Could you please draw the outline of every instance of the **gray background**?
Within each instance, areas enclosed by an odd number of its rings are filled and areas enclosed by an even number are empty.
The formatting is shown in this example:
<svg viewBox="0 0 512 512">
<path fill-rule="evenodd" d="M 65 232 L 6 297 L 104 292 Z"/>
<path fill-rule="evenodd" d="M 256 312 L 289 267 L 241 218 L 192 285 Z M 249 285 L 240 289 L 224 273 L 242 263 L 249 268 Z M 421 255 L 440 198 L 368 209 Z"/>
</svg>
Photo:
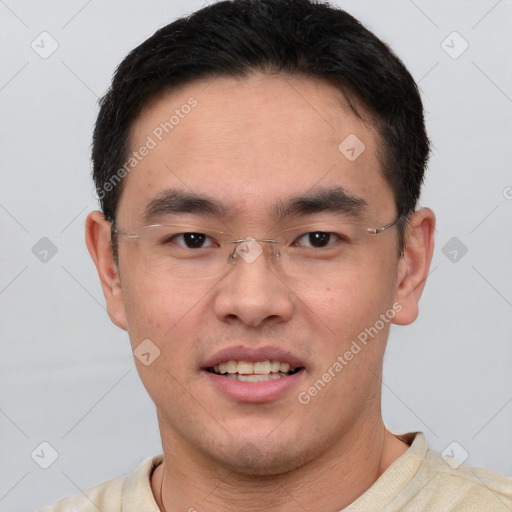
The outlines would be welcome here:
<svg viewBox="0 0 512 512">
<path fill-rule="evenodd" d="M 100 286 L 83 240 L 85 214 L 96 207 L 90 175 L 89 150 L 98 97 L 105 92 L 114 68 L 131 48 L 176 17 L 202 6 L 202 1 L 28 1 L 0 0 L 0 44 L 3 50 L 0 72 L 0 119 L 1 161 L 0 218 L 1 227 L 0 304 L 2 319 L 0 406 L 0 512 L 29 511 L 133 469 L 142 459 L 161 451 L 154 408 L 138 379 L 126 333 L 113 326 L 108 319 Z M 441 452 L 447 447 L 468 463 L 512 475 L 512 347 L 510 330 L 512 307 L 512 175 L 510 167 L 512 159 L 512 3 L 508 1 L 377 1 L 338 2 L 393 47 L 420 84 L 427 112 L 427 122 L 434 149 L 421 204 L 432 207 L 438 216 L 437 246 L 418 321 L 413 326 L 392 328 L 384 374 L 383 411 L 386 424 L 395 432 L 423 430 L 430 445 Z M 39 466 L 51 462 L 52 450 L 39 444 L 46 440 L 59 454 L 48 470 Z M 59 44 L 54 54 L 41 58 L 54 44 L 45 31 Z"/>
</svg>

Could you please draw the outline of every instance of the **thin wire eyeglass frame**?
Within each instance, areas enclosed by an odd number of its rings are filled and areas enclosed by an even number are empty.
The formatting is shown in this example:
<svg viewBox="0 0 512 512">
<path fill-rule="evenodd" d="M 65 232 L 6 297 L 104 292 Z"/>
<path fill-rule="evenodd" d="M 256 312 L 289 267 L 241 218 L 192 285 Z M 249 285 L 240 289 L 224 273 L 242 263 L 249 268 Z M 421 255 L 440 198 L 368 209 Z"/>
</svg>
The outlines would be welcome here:
<svg viewBox="0 0 512 512">
<path fill-rule="evenodd" d="M 230 253 L 225 264 L 234 264 L 241 258 L 250 263 L 254 260 L 247 259 L 238 251 L 241 251 L 244 243 L 251 243 L 249 244 L 260 243 L 274 245 L 280 244 L 279 240 L 268 238 L 255 238 L 249 237 L 233 240 L 224 240 L 222 244 L 226 246 L 230 245 L 235 246 Z M 188 225 L 156 224 L 146 226 L 140 229 L 138 233 L 134 232 L 130 233 L 120 231 L 113 221 L 111 228 L 111 245 L 114 246 L 113 235 L 115 234 L 127 239 L 142 239 L 141 232 L 146 231 L 150 231 L 154 228 L 168 227 L 183 228 L 191 228 L 184 231 L 175 234 L 195 233 L 204 234 L 201 227 Z M 368 234 L 377 235 L 387 230 L 396 224 L 404 215 L 399 215 L 396 219 L 389 223 L 377 228 L 364 228 Z M 282 253 L 277 249 L 273 251 L 273 258 L 281 259 Z M 215 231 L 217 235 L 226 235 L 229 233 L 210 229 L 205 229 L 206 232 L 210 232 Z M 201 278 L 196 275 L 195 279 L 203 279 L 211 277 L 222 273 L 216 272 L 210 276 Z M 316 229 L 311 232 L 323 232 L 322 229 Z M 313 227 L 310 224 L 306 226 L 303 225 L 299 228 Z M 247 246 L 246 246 L 243 252 L 247 252 Z M 190 280 L 192 274 L 187 274 Z M 196 250 L 191 248 L 192 252 Z M 284 230 L 285 232 L 290 230 Z"/>
<path fill-rule="evenodd" d="M 396 219 L 389 223 L 385 225 L 381 226 L 377 228 L 366 228 L 366 231 L 371 234 L 377 235 L 397 224 L 399 220 L 404 216 L 400 214 Z M 129 239 L 133 239 L 140 238 L 140 234 L 135 232 L 129 233 L 121 231 L 117 228 L 114 220 L 112 224 L 112 233 L 123 237 Z M 236 244 L 240 244 L 249 241 L 253 241 L 265 243 L 279 243 L 276 239 L 259 239 L 252 237 L 245 237 L 247 238 L 234 240 L 229 243 Z M 152 228 L 163 227 L 167 224 L 153 224 L 151 225 L 145 226 L 140 229 L 139 232 Z M 227 234 L 222 232 L 218 233 Z"/>
</svg>

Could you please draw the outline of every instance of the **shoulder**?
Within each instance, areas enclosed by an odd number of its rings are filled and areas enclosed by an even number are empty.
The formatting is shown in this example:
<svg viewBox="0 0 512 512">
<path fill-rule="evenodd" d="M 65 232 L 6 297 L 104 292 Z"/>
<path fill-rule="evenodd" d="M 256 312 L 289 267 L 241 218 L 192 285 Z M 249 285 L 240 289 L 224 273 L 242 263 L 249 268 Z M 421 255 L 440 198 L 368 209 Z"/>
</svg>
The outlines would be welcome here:
<svg viewBox="0 0 512 512">
<path fill-rule="evenodd" d="M 442 501 L 447 511 L 463 510 L 472 511 L 482 510 L 491 511 L 512 510 L 512 478 L 487 469 L 474 467 L 458 463 L 452 459 L 448 459 L 434 450 L 429 450 L 424 465 L 425 473 L 424 477 L 431 479 L 424 492 L 432 494 L 431 498 L 432 502 Z"/>
<path fill-rule="evenodd" d="M 98 512 L 98 510 L 104 510 L 110 512 L 122 512 L 122 504 L 126 499 L 127 495 L 137 495 L 141 504 L 146 505 L 153 500 L 150 483 L 150 476 L 154 468 L 161 462 L 162 456 L 158 455 L 146 459 L 136 468 L 130 473 L 117 477 L 85 490 L 73 496 L 61 500 L 53 505 L 47 506 L 38 512 Z"/>
<path fill-rule="evenodd" d="M 354 512 L 384 511 L 389 512 L 418 512 L 422 511 L 435 512 L 510 512 L 512 508 L 512 478 L 486 469 L 471 467 L 429 448 L 423 434 L 418 431 L 397 437 L 408 443 L 411 447 L 389 467 L 371 488 L 366 491 L 358 500 L 344 510 Z"/>
</svg>

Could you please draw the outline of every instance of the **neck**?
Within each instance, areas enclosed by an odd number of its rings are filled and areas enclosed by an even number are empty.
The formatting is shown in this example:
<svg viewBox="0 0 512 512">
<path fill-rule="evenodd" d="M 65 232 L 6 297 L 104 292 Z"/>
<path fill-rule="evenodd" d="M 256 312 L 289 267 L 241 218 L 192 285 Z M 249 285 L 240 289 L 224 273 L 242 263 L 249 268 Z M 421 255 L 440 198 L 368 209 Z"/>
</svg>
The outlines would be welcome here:
<svg viewBox="0 0 512 512">
<path fill-rule="evenodd" d="M 293 470 L 279 475 L 265 476 L 255 476 L 236 473 L 207 460 L 190 450 L 190 446 L 181 439 L 171 435 L 162 436 L 164 451 L 164 461 L 153 473 L 151 484 L 154 496 L 161 510 L 167 512 L 198 510 L 212 512 L 262 512 L 270 509 L 276 512 L 291 512 L 301 508 L 305 510 L 342 510 L 366 491 L 393 462 L 407 450 L 408 445 L 388 432 L 381 420 L 365 429 L 355 428 L 322 455 Z"/>
</svg>

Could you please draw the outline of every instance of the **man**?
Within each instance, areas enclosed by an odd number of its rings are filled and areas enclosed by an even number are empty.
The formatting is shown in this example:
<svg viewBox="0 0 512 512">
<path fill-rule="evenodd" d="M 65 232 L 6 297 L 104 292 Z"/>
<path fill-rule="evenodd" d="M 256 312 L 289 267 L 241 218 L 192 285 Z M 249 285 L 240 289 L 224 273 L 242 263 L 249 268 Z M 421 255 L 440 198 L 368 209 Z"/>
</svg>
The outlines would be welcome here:
<svg viewBox="0 0 512 512">
<path fill-rule="evenodd" d="M 434 214 L 427 208 L 416 210 L 429 149 L 420 97 L 412 77 L 389 49 L 346 12 L 306 0 L 237 0 L 215 4 L 163 28 L 127 56 L 116 72 L 111 88 L 102 101 L 93 142 L 94 177 L 103 212 L 91 212 L 86 223 L 86 242 L 98 271 L 112 322 L 128 331 L 140 377 L 156 406 L 164 454 L 149 459 L 131 472 L 43 510 L 47 511 L 291 511 L 392 511 L 511 510 L 512 480 L 487 470 L 449 464 L 427 446 L 422 433 L 394 435 L 383 424 L 380 400 L 383 355 L 391 324 L 408 325 L 416 318 L 433 251 Z"/>
</svg>

